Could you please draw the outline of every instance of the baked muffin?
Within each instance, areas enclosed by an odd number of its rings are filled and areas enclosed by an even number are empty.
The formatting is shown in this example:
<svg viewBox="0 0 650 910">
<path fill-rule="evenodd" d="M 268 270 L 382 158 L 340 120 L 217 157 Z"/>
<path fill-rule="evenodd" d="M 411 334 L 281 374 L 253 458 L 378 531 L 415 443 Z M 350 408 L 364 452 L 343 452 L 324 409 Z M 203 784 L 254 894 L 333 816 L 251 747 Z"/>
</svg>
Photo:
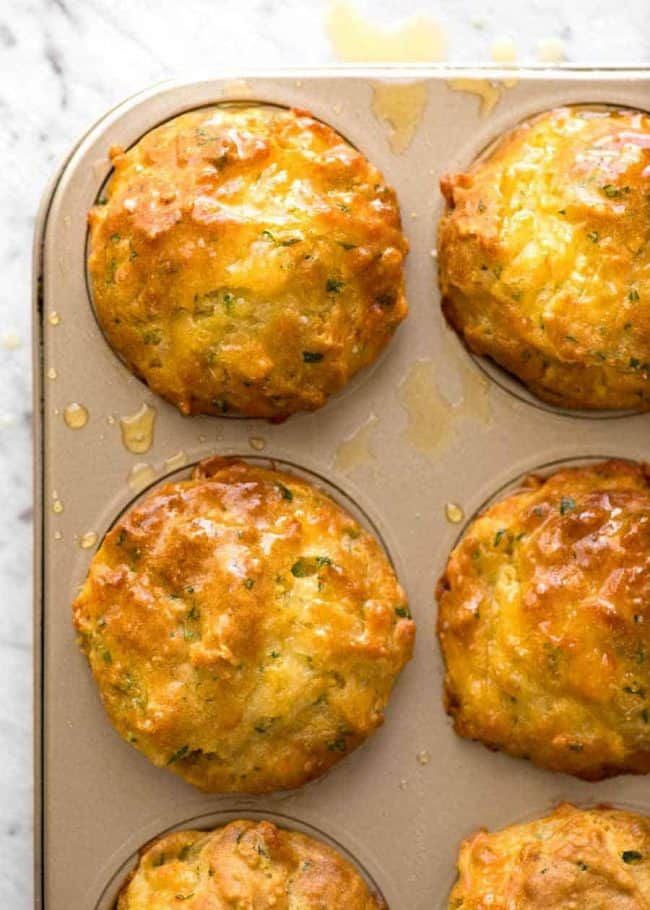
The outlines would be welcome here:
<svg viewBox="0 0 650 910">
<path fill-rule="evenodd" d="M 349 862 L 333 849 L 321 842 L 298 832 L 284 830 L 267 821 L 239 820 L 210 832 L 186 830 L 167 834 L 146 847 L 142 853 L 137 867 L 125 885 L 118 900 L 117 910 L 177 910 L 180 901 L 187 910 L 228 910 L 251 908 L 258 910 L 377 910 L 386 910 L 386 904 L 372 893 L 361 876 Z"/>
<path fill-rule="evenodd" d="M 114 172 L 100 203 L 91 210 L 89 270 L 97 317 L 112 347 L 139 378 L 186 414 L 237 414 L 280 419 L 298 410 L 317 410 L 359 370 L 375 360 L 407 313 L 402 267 L 407 250 L 395 194 L 375 167 L 337 133 L 305 112 L 258 106 L 223 106 L 183 114 L 147 133 L 131 150 L 111 149 Z"/>
<path fill-rule="evenodd" d="M 196 786 L 210 792 L 261 792 L 294 788 L 323 773 L 363 742 L 379 725 L 395 678 L 411 655 L 414 632 L 404 593 L 380 544 L 331 498 L 297 477 L 240 462 L 216 458 L 201 464 L 193 479 L 161 485 L 117 521 L 92 561 L 88 577 L 73 607 L 75 624 L 107 711 L 118 732 L 157 765 L 171 769 Z"/>
<path fill-rule="evenodd" d="M 521 380 L 538 397 L 559 407 L 593 409 L 650 409 L 650 262 L 648 196 L 650 192 L 650 116 L 639 111 L 568 107 L 549 111 L 515 128 L 465 173 L 446 175 L 440 184 L 448 205 L 439 230 L 439 275 L 445 316 L 473 352 L 488 356 Z"/>
<path fill-rule="evenodd" d="M 512 910 L 519 908 L 534 910 L 646 910 L 650 903 L 650 820 L 642 815 L 601 807 L 585 810 L 564 803 L 548 816 L 534 821 L 511 826 L 492 834 L 482 830 L 462 842 L 458 863 L 458 880 L 449 896 L 449 910 Z"/>
<path fill-rule="evenodd" d="M 647 773 L 650 769 L 650 478 L 647 467 L 618 460 L 559 471 L 546 480 L 530 477 L 523 490 L 490 507 L 472 523 L 452 553 L 437 589 L 439 605 L 438 632 L 446 667 L 446 703 L 457 733 L 548 768 L 593 781 L 623 772 Z"/>
</svg>

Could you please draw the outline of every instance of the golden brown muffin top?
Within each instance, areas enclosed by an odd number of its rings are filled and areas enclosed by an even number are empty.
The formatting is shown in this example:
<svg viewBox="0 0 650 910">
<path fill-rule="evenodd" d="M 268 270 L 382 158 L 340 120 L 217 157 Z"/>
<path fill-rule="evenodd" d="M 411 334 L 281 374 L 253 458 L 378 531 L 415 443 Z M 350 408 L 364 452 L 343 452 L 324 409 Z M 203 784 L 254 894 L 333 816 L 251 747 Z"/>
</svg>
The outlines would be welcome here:
<svg viewBox="0 0 650 910">
<path fill-rule="evenodd" d="M 236 791 L 259 792 L 296 787 L 318 776 L 359 745 L 383 721 L 383 711 L 396 676 L 411 655 L 414 632 L 404 593 L 379 542 L 328 496 L 298 477 L 246 463 L 215 458 L 201 464 L 194 479 L 161 485 L 118 520 L 92 561 L 87 580 L 73 607 L 75 623 L 106 708 L 117 730 L 157 765 L 166 766 L 200 788 L 215 792 Z"/>
<path fill-rule="evenodd" d="M 494 833 L 480 831 L 463 842 L 458 863 L 459 878 L 450 895 L 449 910 L 563 910 L 646 910 L 650 905 L 650 819 L 634 813 L 601 807 L 585 810 L 564 803 L 547 817 L 509 827 Z"/>
<path fill-rule="evenodd" d="M 185 910 L 386 910 L 384 902 L 372 894 L 360 875 L 348 861 L 330 847 L 301 833 L 281 829 L 267 821 L 258 822 L 239 820 L 211 832 L 185 830 L 165 835 L 144 849 L 137 867 L 121 893 L 116 910 L 172 910 L 182 906 Z"/>
<path fill-rule="evenodd" d="M 237 412 L 250 416 L 282 418 L 298 410 L 319 408 L 361 368 L 373 362 L 407 312 L 403 283 L 403 262 L 408 246 L 402 233 L 396 196 L 375 167 L 337 133 L 305 112 L 258 106 L 223 106 L 183 114 L 150 131 L 131 150 L 112 149 L 114 172 L 102 201 L 90 211 L 90 269 L 96 313 L 112 347 L 151 388 L 188 414 Z"/>
<path fill-rule="evenodd" d="M 650 262 L 648 196 L 650 192 L 650 116 L 637 111 L 568 107 L 549 111 L 515 128 L 464 173 L 444 176 L 441 186 L 449 207 L 440 224 L 440 280 L 445 314 L 473 351 L 489 356 L 520 378 L 543 400 L 572 408 L 650 408 Z"/>
<path fill-rule="evenodd" d="M 618 460 L 558 471 L 547 479 L 529 478 L 526 489 L 491 506 L 471 524 L 452 553 L 438 587 L 439 612 L 438 631 L 446 667 L 446 701 L 458 733 L 549 768 L 593 780 L 624 771 L 650 771 L 650 481 L 647 467 Z"/>
</svg>

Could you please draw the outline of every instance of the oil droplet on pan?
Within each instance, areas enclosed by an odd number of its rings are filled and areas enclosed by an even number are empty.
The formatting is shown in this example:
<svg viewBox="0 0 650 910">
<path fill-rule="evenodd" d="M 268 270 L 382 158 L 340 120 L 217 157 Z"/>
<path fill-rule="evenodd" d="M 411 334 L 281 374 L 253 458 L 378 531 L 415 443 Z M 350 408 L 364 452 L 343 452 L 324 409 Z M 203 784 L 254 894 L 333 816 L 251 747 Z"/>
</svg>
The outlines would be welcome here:
<svg viewBox="0 0 650 910">
<path fill-rule="evenodd" d="M 348 472 L 369 461 L 374 460 L 375 457 L 369 446 L 369 441 L 373 431 L 379 421 L 376 415 L 372 414 L 367 420 L 339 445 L 334 458 L 334 467 L 343 472 Z"/>
<path fill-rule="evenodd" d="M 135 414 L 125 416 L 120 418 L 121 435 L 123 444 L 127 450 L 135 454 L 143 454 L 149 451 L 153 442 L 154 425 L 156 416 L 156 410 L 144 402 L 141 407 Z"/>
<path fill-rule="evenodd" d="M 443 60 L 446 52 L 446 42 L 442 28 L 431 16 L 415 15 L 394 29 L 386 29 L 366 20 L 353 5 L 345 0 L 330 0 L 326 21 L 326 30 L 334 52 L 340 60 L 374 62 L 430 62 Z"/>
<path fill-rule="evenodd" d="M 457 504 L 452 502 L 448 502 L 445 507 L 445 516 L 448 521 L 455 524 L 462 522 L 464 518 L 464 510 Z"/>
<path fill-rule="evenodd" d="M 52 509 L 54 513 L 59 514 L 63 512 L 64 508 L 63 502 L 57 497 L 54 497 L 52 505 Z"/>
<path fill-rule="evenodd" d="M 479 96 L 481 103 L 481 112 L 482 116 L 486 116 L 492 111 L 499 101 L 505 86 L 501 84 L 485 79 L 469 78 L 457 78 L 447 80 L 447 84 L 453 91 L 465 92 Z"/>
<path fill-rule="evenodd" d="M 53 326 L 57 326 L 61 323 L 61 319 L 60 314 L 54 310 L 49 312 L 48 316 L 48 320 L 49 324 Z"/>
<path fill-rule="evenodd" d="M 90 549 L 96 544 L 98 539 L 98 535 L 93 531 L 88 531 L 82 535 L 79 539 L 79 546 L 83 549 Z"/>
<path fill-rule="evenodd" d="M 425 749 L 418 752 L 416 758 L 420 765 L 426 765 L 431 761 L 431 756 L 428 750 Z"/>
<path fill-rule="evenodd" d="M 82 429 L 87 423 L 89 418 L 89 414 L 86 407 L 76 402 L 73 402 L 66 406 L 63 412 L 64 421 L 70 429 Z"/>
<path fill-rule="evenodd" d="M 421 81 L 413 83 L 375 83 L 373 87 L 373 101 L 372 108 L 375 115 L 389 126 L 389 144 L 395 154 L 401 154 L 410 146 L 424 111 L 427 100 L 427 85 Z"/>
<path fill-rule="evenodd" d="M 461 361 L 461 378 L 462 388 L 460 400 L 451 402 L 441 395 L 438 389 L 435 367 L 432 360 L 419 360 L 414 363 L 400 385 L 398 391 L 399 400 L 407 412 L 408 420 L 405 436 L 416 449 L 426 454 L 430 454 L 442 445 L 452 432 L 452 422 L 458 415 L 475 418 L 486 424 L 490 424 L 491 416 L 487 378 L 470 362 Z"/>
<path fill-rule="evenodd" d="M 52 367 L 48 369 L 47 374 L 48 379 L 53 380 L 57 379 L 57 372 L 55 368 Z"/>
<path fill-rule="evenodd" d="M 408 441 L 421 452 L 430 453 L 440 446 L 450 431 L 451 423 L 451 405 L 438 393 L 434 363 L 428 359 L 415 362 L 399 387 L 398 396 L 408 415 L 408 422 L 405 434 Z"/>
<path fill-rule="evenodd" d="M 57 530 L 54 534 L 54 539 L 58 541 L 62 540 L 63 536 L 62 532 Z"/>
<path fill-rule="evenodd" d="M 129 474 L 128 481 L 128 485 L 133 492 L 139 492 L 147 486 L 154 480 L 156 475 L 153 466 L 147 463 L 139 463 L 134 465 Z"/>
<path fill-rule="evenodd" d="M 180 451 L 166 459 L 164 463 L 164 466 L 167 471 L 173 471 L 182 468 L 187 462 L 187 455 L 182 449 Z"/>
<path fill-rule="evenodd" d="M 251 436 L 248 441 L 251 448 L 256 451 L 262 451 L 266 446 L 266 441 L 263 437 L 259 437 Z"/>
</svg>

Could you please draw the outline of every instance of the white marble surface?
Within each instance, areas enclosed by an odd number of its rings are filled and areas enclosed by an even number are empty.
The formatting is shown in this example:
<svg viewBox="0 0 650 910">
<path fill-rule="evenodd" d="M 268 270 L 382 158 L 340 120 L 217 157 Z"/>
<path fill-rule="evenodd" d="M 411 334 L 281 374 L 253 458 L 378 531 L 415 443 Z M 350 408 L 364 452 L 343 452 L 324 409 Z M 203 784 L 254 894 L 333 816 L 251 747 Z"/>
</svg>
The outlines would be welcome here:
<svg viewBox="0 0 650 910">
<path fill-rule="evenodd" d="M 31 878 L 32 748 L 31 721 L 31 472 L 30 326 L 31 244 L 35 211 L 49 175 L 74 139 L 106 109 L 139 88 L 171 76 L 205 75 L 216 69 L 334 62 L 324 27 L 327 0 L 138 0 L 2 0 L 0 7 L 0 211 L 3 225 L 0 234 L 0 367 L 4 391 L 0 405 L 0 472 L 4 505 L 0 511 L 0 799 L 0 901 L 7 910 L 23 910 L 33 905 Z M 520 62 L 535 62 L 540 40 L 561 38 L 568 62 L 598 64 L 647 63 L 650 59 L 650 23 L 647 0 L 581 0 L 541 2 L 507 0 L 357 0 L 357 8 L 385 24 L 420 10 L 433 15 L 444 28 L 448 44 L 447 59 L 453 62 L 489 62 L 491 42 L 504 35 L 514 39 Z"/>
</svg>

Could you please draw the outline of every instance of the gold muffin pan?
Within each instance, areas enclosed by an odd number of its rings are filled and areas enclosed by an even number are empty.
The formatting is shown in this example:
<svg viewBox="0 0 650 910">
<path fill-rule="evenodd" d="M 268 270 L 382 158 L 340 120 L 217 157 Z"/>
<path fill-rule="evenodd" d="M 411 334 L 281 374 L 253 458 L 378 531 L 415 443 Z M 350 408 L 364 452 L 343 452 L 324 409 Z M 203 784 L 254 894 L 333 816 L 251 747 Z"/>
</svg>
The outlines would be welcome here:
<svg viewBox="0 0 650 910">
<path fill-rule="evenodd" d="M 647 458 L 648 416 L 625 414 L 614 421 L 534 406 L 489 367 L 487 375 L 446 326 L 439 307 L 433 250 L 442 201 L 437 184 L 442 172 L 462 168 L 501 133 L 527 117 L 562 103 L 591 103 L 647 107 L 650 73 L 642 71 L 497 71 L 386 67 L 231 75 L 188 85 L 166 84 L 140 94 L 111 111 L 82 138 L 49 188 L 39 217 L 34 256 L 34 330 L 36 441 L 35 675 L 36 737 L 36 906 L 48 910 L 108 910 L 141 845 L 171 827 L 216 825 L 239 815 L 274 819 L 289 828 L 302 826 L 348 853 L 384 896 L 391 910 L 424 910 L 445 905 L 460 840 L 478 826 L 497 828 L 544 812 L 563 799 L 582 804 L 606 801 L 650 812 L 646 780 L 625 775 L 595 785 L 548 772 L 455 737 L 442 707 L 442 663 L 435 640 L 434 587 L 464 520 L 518 478 L 572 459 L 599 457 Z M 97 545 L 118 515 L 134 501 L 133 474 L 155 484 L 216 452 L 272 462 L 314 480 L 380 536 L 407 591 L 418 631 L 414 658 L 402 674 L 391 699 L 384 728 L 319 781 L 291 793 L 255 797 L 205 796 L 163 769 L 157 769 L 112 731 L 71 627 L 70 605 Z M 296 416 L 284 423 L 182 416 L 129 373 L 107 344 L 94 317 L 85 277 L 86 216 L 109 172 L 108 146 L 128 146 L 160 122 L 192 108 L 235 100 L 305 108 L 335 128 L 375 163 L 397 191 L 411 251 L 406 267 L 411 313 L 380 360 L 317 413 Z M 403 83 L 406 115 L 411 83 L 424 83 L 427 98 L 406 150 L 395 152 L 381 103 L 382 85 Z M 137 413 L 145 402 L 157 412 L 151 449 L 134 455 L 121 443 L 120 418 Z M 502 87 L 499 103 L 483 117 L 480 97 L 457 86 L 465 80 L 491 79 Z M 63 417 L 70 403 L 82 404 L 89 414 L 85 426 L 72 430 Z"/>
</svg>

